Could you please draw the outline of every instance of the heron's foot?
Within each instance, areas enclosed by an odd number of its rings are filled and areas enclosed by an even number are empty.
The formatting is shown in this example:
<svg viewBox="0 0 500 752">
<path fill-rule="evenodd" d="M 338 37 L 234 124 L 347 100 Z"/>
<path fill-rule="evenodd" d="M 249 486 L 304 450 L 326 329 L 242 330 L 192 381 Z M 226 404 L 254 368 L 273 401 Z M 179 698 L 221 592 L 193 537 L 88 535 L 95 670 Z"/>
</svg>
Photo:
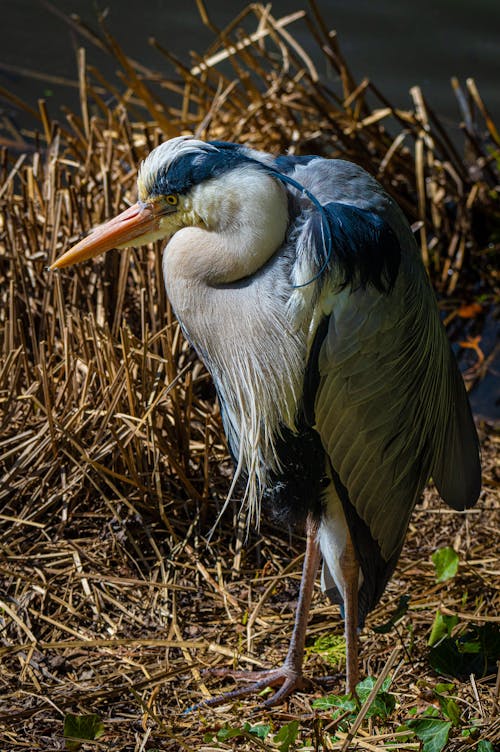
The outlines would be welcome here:
<svg viewBox="0 0 500 752">
<path fill-rule="evenodd" d="M 272 695 L 261 703 L 261 707 L 270 707 L 277 704 L 290 695 L 293 691 L 303 689 L 311 683 L 303 676 L 301 671 L 296 669 L 285 662 L 280 668 L 258 671 L 233 671 L 229 669 L 221 669 L 209 670 L 210 674 L 224 677 L 229 676 L 237 680 L 241 680 L 250 682 L 247 686 L 239 687 L 234 690 L 223 693 L 192 706 L 189 711 L 207 707 L 213 707 L 261 692 L 265 689 L 279 687 Z"/>
</svg>

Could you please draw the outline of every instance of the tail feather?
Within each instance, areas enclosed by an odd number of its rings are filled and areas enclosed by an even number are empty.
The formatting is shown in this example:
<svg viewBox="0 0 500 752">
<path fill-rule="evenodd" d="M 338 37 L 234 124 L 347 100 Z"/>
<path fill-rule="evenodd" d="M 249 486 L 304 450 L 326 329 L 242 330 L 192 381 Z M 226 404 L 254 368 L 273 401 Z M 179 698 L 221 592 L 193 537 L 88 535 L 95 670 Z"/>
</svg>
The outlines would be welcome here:
<svg viewBox="0 0 500 752">
<path fill-rule="evenodd" d="M 447 423 L 444 441 L 440 445 L 433 464 L 432 476 L 440 495 L 446 503 L 454 509 L 461 511 L 475 505 L 481 489 L 480 446 L 466 391 L 462 377 L 455 363 L 450 366 L 449 387 L 450 412 Z M 450 350 L 450 355 L 454 362 L 454 358 Z"/>
</svg>

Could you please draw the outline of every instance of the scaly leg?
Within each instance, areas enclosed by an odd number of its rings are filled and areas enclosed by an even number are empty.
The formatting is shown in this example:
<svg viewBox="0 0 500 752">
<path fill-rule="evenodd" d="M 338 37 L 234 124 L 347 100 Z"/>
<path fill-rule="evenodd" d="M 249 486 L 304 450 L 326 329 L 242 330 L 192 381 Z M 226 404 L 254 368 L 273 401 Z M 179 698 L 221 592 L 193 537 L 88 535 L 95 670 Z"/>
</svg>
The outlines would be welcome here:
<svg viewBox="0 0 500 752">
<path fill-rule="evenodd" d="M 316 575 L 320 558 L 320 552 L 317 540 L 317 525 L 310 515 L 306 522 L 306 548 L 298 601 L 296 610 L 294 627 L 287 654 L 284 663 L 280 668 L 259 672 L 233 672 L 227 671 L 222 675 L 230 675 L 235 678 L 250 679 L 256 679 L 252 684 L 217 696 L 208 700 L 203 701 L 194 706 L 190 710 L 202 707 L 214 706 L 252 694 L 257 693 L 268 687 L 281 686 L 263 705 L 270 706 L 276 704 L 285 698 L 294 690 L 303 686 L 304 682 L 302 670 L 307 624 Z"/>
<path fill-rule="evenodd" d="M 351 537 L 347 535 L 346 546 L 340 560 L 341 567 L 345 582 L 344 595 L 346 652 L 346 688 L 348 694 L 353 694 L 359 681 L 358 629 L 358 595 L 359 567 Z"/>
</svg>

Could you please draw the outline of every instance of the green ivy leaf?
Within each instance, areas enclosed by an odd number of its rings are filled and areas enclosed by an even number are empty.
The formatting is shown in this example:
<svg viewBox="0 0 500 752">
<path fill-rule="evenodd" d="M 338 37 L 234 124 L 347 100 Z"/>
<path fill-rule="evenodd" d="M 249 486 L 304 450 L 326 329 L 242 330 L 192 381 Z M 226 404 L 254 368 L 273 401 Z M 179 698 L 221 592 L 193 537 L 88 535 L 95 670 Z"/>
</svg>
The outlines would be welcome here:
<svg viewBox="0 0 500 752">
<path fill-rule="evenodd" d="M 495 752 L 494 748 L 491 742 L 487 740 L 482 740 L 478 743 L 477 748 L 476 747 L 477 752 Z"/>
<path fill-rule="evenodd" d="M 439 642 L 442 638 L 446 636 L 450 637 L 453 629 L 458 623 L 458 616 L 454 615 L 451 616 L 442 614 L 438 609 L 435 617 L 428 642 L 428 646 L 431 647 Z"/>
<path fill-rule="evenodd" d="M 334 719 L 347 712 L 357 712 L 359 709 L 359 702 L 350 695 L 333 695 L 331 694 L 313 701 L 312 706 L 317 709 L 328 710 L 332 709 L 336 711 L 332 716 Z"/>
<path fill-rule="evenodd" d="M 273 742 L 275 743 L 279 743 L 279 748 L 280 752 L 288 752 L 289 748 L 295 741 L 297 737 L 299 728 L 299 721 L 292 721 L 284 726 L 274 735 Z"/>
<path fill-rule="evenodd" d="M 420 715 L 426 718 L 432 717 L 430 718 L 439 718 L 439 711 L 435 706 L 431 705 L 430 704 Z"/>
<path fill-rule="evenodd" d="M 234 727 L 226 726 L 220 729 L 217 733 L 217 738 L 219 741 L 223 741 L 240 736 L 246 736 L 250 730 L 250 727 L 248 723 L 246 723 L 241 727 Z"/>
<path fill-rule="evenodd" d="M 264 740 L 268 735 L 270 731 L 271 727 L 269 724 L 259 724 L 249 728 L 249 733 L 253 734 L 259 738 Z"/>
<path fill-rule="evenodd" d="M 454 577 L 458 571 L 459 557 L 452 547 L 445 547 L 435 551 L 431 558 L 434 564 L 436 577 L 436 582 L 443 582 Z"/>
<path fill-rule="evenodd" d="M 380 689 L 373 700 L 367 713 L 367 717 L 377 717 L 385 720 L 391 714 L 395 707 L 395 697 L 387 691 L 392 680 L 388 677 L 384 681 Z M 376 682 L 374 677 L 369 676 L 357 685 L 356 692 L 362 705 L 366 701 Z"/>
<path fill-rule="evenodd" d="M 407 726 L 413 730 L 416 735 L 422 742 L 422 752 L 442 752 L 448 740 L 448 736 L 452 725 L 451 721 L 445 721 L 435 718 L 422 718 L 407 721 Z"/>
<path fill-rule="evenodd" d="M 450 698 L 446 700 L 443 698 L 440 703 L 444 715 L 452 722 L 453 726 L 458 726 L 460 723 L 460 715 L 461 717 L 460 709 L 456 701 Z"/>
<path fill-rule="evenodd" d="M 409 742 L 413 740 L 415 735 L 413 731 L 408 728 L 408 722 L 403 724 L 399 725 L 395 728 L 395 732 L 398 737 L 398 742 L 403 743 Z M 392 749 L 393 744 L 389 747 Z M 404 736 L 403 732 L 407 732 Z"/>
<path fill-rule="evenodd" d="M 105 732 L 104 725 L 99 716 L 95 714 L 79 715 L 68 713 L 64 719 L 64 729 L 63 734 L 66 741 L 66 747 L 70 750 L 78 750 L 82 741 L 91 740 L 96 740 L 102 736 Z"/>
<path fill-rule="evenodd" d="M 460 726 L 460 718 L 461 714 L 459 706 L 453 698 L 448 696 L 451 693 L 455 691 L 454 685 L 450 683 L 437 683 L 434 689 L 434 693 L 439 701 L 442 712 L 442 714 L 452 722 L 453 726 Z"/>
<path fill-rule="evenodd" d="M 472 738 L 470 739 L 475 740 L 479 737 L 480 730 L 478 726 L 472 725 L 461 730 L 461 736 L 465 738 Z"/>
<path fill-rule="evenodd" d="M 460 642 L 462 641 L 457 642 L 458 651 L 464 654 L 476 654 L 480 653 L 482 647 L 479 641 L 475 640 L 469 640 L 471 641 Z"/>
<path fill-rule="evenodd" d="M 447 694 L 454 691 L 456 686 L 452 683 L 437 683 L 434 690 L 437 695 L 440 695 Z"/>
<path fill-rule="evenodd" d="M 369 676 L 357 684 L 356 688 L 356 692 L 362 702 L 366 700 L 376 683 L 377 679 L 371 676 Z M 389 688 L 392 681 L 391 677 L 387 677 L 382 684 L 379 691 L 386 692 Z"/>
<path fill-rule="evenodd" d="M 313 702 L 312 704 L 314 708 L 324 710 L 333 710 L 332 717 L 335 720 L 348 713 L 348 720 L 352 720 L 359 711 L 362 704 L 366 701 L 376 682 L 374 677 L 369 676 L 357 685 L 356 690 L 357 698 L 350 695 L 328 695 Z M 387 691 L 391 682 L 390 676 L 384 680 L 380 689 L 371 704 L 366 717 L 378 717 L 385 720 L 395 708 L 395 697 Z"/>
</svg>

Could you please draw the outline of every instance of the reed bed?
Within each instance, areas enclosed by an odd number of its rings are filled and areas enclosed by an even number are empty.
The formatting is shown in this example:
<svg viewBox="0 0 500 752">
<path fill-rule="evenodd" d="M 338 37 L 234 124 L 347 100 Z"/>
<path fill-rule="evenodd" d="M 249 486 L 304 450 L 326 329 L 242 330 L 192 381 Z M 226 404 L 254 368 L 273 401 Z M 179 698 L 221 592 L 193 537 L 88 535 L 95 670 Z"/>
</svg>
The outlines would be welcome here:
<svg viewBox="0 0 500 752">
<path fill-rule="evenodd" d="M 486 480 L 479 506 L 462 515 L 449 514 L 430 488 L 414 517 L 398 571 L 362 635 L 363 672 L 379 675 L 392 653 L 396 712 L 383 726 L 365 721 L 351 742 L 331 742 L 332 721 L 310 704 L 325 691 L 318 684 L 270 714 L 256 710 L 257 702 L 182 715 L 184 709 L 218 690 L 203 669 L 235 663 L 250 667 L 278 663 L 286 651 L 302 556 L 301 537 L 284 535 L 269 522 L 243 546 L 236 518 L 238 503 L 225 515 L 209 546 L 205 540 L 226 493 L 231 470 L 210 378 L 183 338 L 164 294 L 160 245 L 113 254 L 59 274 L 47 272 L 47 265 L 83 233 L 133 202 L 138 162 L 160 141 L 182 133 L 242 142 L 263 150 L 350 158 L 374 173 L 403 206 L 418 233 L 424 259 L 450 321 L 478 319 L 499 300 L 494 257 L 500 247 L 499 136 L 474 81 L 454 85 L 463 119 L 465 151 L 461 154 L 418 88 L 412 89 L 412 110 L 394 108 L 370 80 L 355 82 L 337 43 L 311 3 L 310 10 L 275 20 L 267 6 L 251 5 L 225 31 L 215 29 L 211 49 L 184 64 L 152 39 L 170 75 L 150 70 L 129 58 L 101 21 L 96 32 L 69 18 L 88 46 L 79 53 L 80 111 L 55 116 L 41 99 L 36 110 L 4 90 L 0 94 L 32 120 L 33 127 L 19 129 L 5 116 L 0 136 L 0 507 L 1 575 L 0 749 L 64 749 L 63 720 L 66 713 L 98 713 L 107 732 L 98 745 L 112 750 L 278 749 L 272 742 L 243 737 L 233 742 L 210 739 L 222 725 L 270 718 L 275 729 L 295 718 L 301 723 L 296 749 L 384 749 L 418 749 L 418 740 L 398 743 L 398 723 L 430 703 L 436 678 L 426 660 L 428 634 L 437 608 L 459 613 L 460 623 L 498 623 L 498 552 L 491 546 L 498 533 L 498 435 L 487 423 L 481 427 Z M 477 724 L 483 740 L 498 741 L 498 684 L 492 676 L 456 683 L 456 695 L 464 722 Z M 333 672 L 325 656 L 311 646 L 319 634 L 343 634 L 338 612 L 317 593 L 313 603 L 307 669 L 315 677 Z M 458 577 L 437 585 L 429 555 L 442 545 L 453 545 L 461 560 Z M 293 22 L 306 23 L 321 49 L 328 76 L 323 77 L 292 35 Z M 412 594 L 410 609 L 398 633 L 375 634 L 370 627 L 385 621 L 401 594 Z M 122 86 L 111 85 L 90 63 L 93 44 L 111 53 L 119 66 Z M 464 343 L 471 386 L 484 375 L 492 360 L 472 338 Z M 472 749 L 456 727 L 448 749 Z M 200 2 L 201 20 L 212 25 Z M 343 691 L 337 677 L 331 691 Z"/>
</svg>

